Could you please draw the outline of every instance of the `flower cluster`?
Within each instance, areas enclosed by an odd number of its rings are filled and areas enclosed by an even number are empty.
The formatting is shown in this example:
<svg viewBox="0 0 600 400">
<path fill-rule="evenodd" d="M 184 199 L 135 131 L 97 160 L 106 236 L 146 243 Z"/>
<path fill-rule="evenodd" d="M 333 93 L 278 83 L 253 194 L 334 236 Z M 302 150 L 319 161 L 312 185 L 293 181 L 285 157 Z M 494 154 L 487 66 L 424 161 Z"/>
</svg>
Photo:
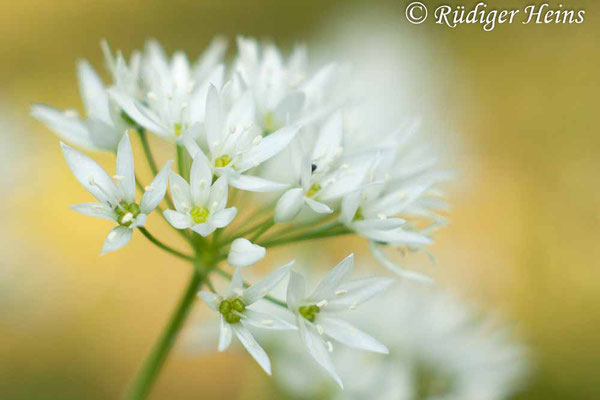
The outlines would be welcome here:
<svg viewBox="0 0 600 400">
<path fill-rule="evenodd" d="M 438 186 L 445 177 L 415 138 L 417 130 L 415 124 L 399 125 L 384 132 L 374 132 L 372 127 L 361 121 L 361 100 L 349 95 L 347 68 L 331 63 L 313 71 L 308 66 L 306 48 L 298 46 L 287 59 L 271 44 L 262 45 L 253 39 L 238 38 L 238 54 L 232 64 L 225 64 L 226 42 L 218 37 L 194 63 L 181 51 L 169 56 L 156 41 L 149 41 L 143 51 L 135 51 L 129 59 L 101 43 L 112 84 L 106 86 L 87 61 L 79 62 L 77 70 L 85 117 L 71 110 L 63 111 L 39 103 L 32 107 L 32 116 L 45 123 L 67 143 L 92 151 L 103 150 L 116 153 L 116 172 L 112 176 L 86 155 L 61 142 L 65 159 L 76 178 L 98 201 L 72 206 L 79 213 L 116 222 L 103 244 L 103 254 L 125 246 L 136 229 L 161 248 L 194 264 L 194 275 L 190 291 L 205 285 L 210 290 L 199 293 L 203 300 L 221 316 L 220 350 L 227 348 L 234 333 L 266 372 L 270 372 L 270 361 L 247 327 L 298 331 L 309 353 L 341 386 L 329 355 L 333 340 L 355 348 L 386 354 L 387 347 L 336 316 L 339 312 L 351 310 L 390 285 L 391 279 L 380 278 L 346 281 L 353 264 L 352 255 L 337 265 L 311 295 L 306 294 L 303 277 L 288 264 L 249 286 L 241 280 L 241 268 L 253 265 L 265 256 L 268 248 L 296 242 L 356 233 L 370 241 L 374 255 L 385 267 L 402 276 L 422 277 L 395 264 L 387 257 L 387 250 L 420 251 L 432 242 L 431 232 L 445 221 L 437 212 L 445 208 Z M 191 255 L 177 250 L 157 239 L 146 227 L 146 216 L 156 209 L 190 246 Z M 147 186 L 136 177 L 129 133 L 137 133 L 153 180 Z M 159 170 L 151 149 L 148 133 L 173 144 L 176 172 L 169 161 Z M 289 309 L 293 322 L 253 310 L 254 303 L 264 298 Z M 212 272 L 232 278 L 229 291 L 223 296 L 217 294 L 210 281 Z M 286 303 L 268 296 L 268 292 L 290 273 Z M 237 269 L 232 276 L 218 266 L 224 260 Z M 135 398 L 147 383 L 143 382 L 133 388 Z M 171 342 L 167 338 L 158 351 L 167 351 Z M 181 326 L 172 326 L 167 332 L 176 333 Z M 189 307 L 187 296 L 181 307 Z M 137 202 L 136 186 L 142 196 Z"/>
</svg>

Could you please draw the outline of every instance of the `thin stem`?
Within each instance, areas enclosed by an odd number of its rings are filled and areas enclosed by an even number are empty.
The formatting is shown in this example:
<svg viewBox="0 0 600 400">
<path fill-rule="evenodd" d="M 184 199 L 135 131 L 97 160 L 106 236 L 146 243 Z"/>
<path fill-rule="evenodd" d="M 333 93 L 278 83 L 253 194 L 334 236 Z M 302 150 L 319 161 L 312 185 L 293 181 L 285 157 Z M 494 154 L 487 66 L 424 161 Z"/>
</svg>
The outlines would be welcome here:
<svg viewBox="0 0 600 400">
<path fill-rule="evenodd" d="M 196 297 L 197 292 L 204 281 L 205 277 L 202 269 L 196 264 L 191 278 L 186 289 L 160 338 L 151 351 L 148 357 L 142 366 L 140 371 L 130 387 L 124 398 L 126 400 L 143 400 L 147 397 L 159 373 L 167 358 L 168 354 L 174 343 L 178 333 L 181 329 Z"/>
<path fill-rule="evenodd" d="M 254 242 L 267 231 L 275 224 L 275 222 L 273 218 L 268 218 L 270 219 L 266 220 L 258 230 L 250 239 L 251 242 Z"/>
<path fill-rule="evenodd" d="M 265 247 L 274 247 L 296 242 L 337 236 L 348 234 L 353 232 L 344 227 L 343 226 L 342 228 L 334 229 L 327 231 L 311 233 L 305 233 L 297 235 L 287 238 L 275 239 L 262 242 L 256 244 Z"/>
<path fill-rule="evenodd" d="M 144 129 L 138 129 L 138 131 L 144 152 L 150 168 L 154 176 L 156 176 L 158 172 L 158 169 L 155 161 L 152 155 L 148 141 Z"/>
<path fill-rule="evenodd" d="M 178 170 L 179 173 L 184 179 L 189 181 L 190 173 L 189 157 L 184 147 L 179 145 L 176 145 L 177 160 Z"/>
<path fill-rule="evenodd" d="M 140 232 L 149 240 L 160 248 L 176 256 L 189 261 L 194 261 L 195 259 L 194 257 L 184 254 L 178 251 L 163 243 L 159 240 L 154 237 L 147 229 L 143 227 L 139 227 Z"/>
<path fill-rule="evenodd" d="M 251 233 L 262 227 L 264 224 L 273 219 L 272 215 L 269 218 L 265 219 L 265 220 L 251 226 L 251 227 L 239 232 L 236 232 L 231 235 L 223 240 L 220 244 L 225 245 L 231 242 L 237 238 L 242 237 Z"/>
<path fill-rule="evenodd" d="M 284 302 L 273 297 L 269 295 L 267 295 L 262 298 L 282 307 L 287 308 L 287 304 Z M 215 268 L 214 271 L 220 275 L 230 280 L 232 279 L 232 275 L 223 270 L 219 268 Z M 250 286 L 251 285 L 244 281 L 242 285 L 246 288 Z"/>
</svg>

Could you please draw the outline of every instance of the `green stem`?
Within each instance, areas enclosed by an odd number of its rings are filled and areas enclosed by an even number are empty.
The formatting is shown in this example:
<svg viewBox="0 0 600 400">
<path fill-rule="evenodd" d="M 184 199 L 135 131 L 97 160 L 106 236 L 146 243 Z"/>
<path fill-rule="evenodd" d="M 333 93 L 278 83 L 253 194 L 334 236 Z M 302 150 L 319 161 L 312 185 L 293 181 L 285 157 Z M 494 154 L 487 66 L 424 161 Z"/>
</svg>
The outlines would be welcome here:
<svg viewBox="0 0 600 400">
<path fill-rule="evenodd" d="M 274 247 L 296 242 L 331 237 L 343 235 L 348 234 L 353 232 L 344 227 L 342 228 L 334 229 L 327 231 L 311 233 L 305 233 L 290 237 L 286 238 L 276 239 L 264 241 L 257 244 L 263 247 Z"/>
<path fill-rule="evenodd" d="M 176 256 L 189 261 L 195 261 L 195 258 L 191 256 L 182 253 L 161 242 L 161 241 L 155 238 L 147 229 L 143 227 L 139 227 L 140 232 L 149 240 L 160 248 Z"/>
<path fill-rule="evenodd" d="M 269 295 L 267 295 L 262 298 L 282 307 L 287 308 L 287 304 L 284 302 L 273 297 Z M 214 271 L 219 274 L 230 280 L 232 279 L 232 275 L 223 270 L 219 268 L 215 268 Z M 244 287 L 248 287 L 251 285 L 246 282 L 243 282 Z"/>
<path fill-rule="evenodd" d="M 197 293 L 205 278 L 204 270 L 197 264 L 195 264 L 193 273 L 188 285 L 166 327 L 158 341 L 154 346 L 129 389 L 123 400 L 143 400 L 147 397 L 159 373 L 167 358 L 169 352 L 173 345 L 178 334 L 182 327 L 194 301 Z"/>
<path fill-rule="evenodd" d="M 143 129 L 139 129 L 138 131 L 144 152 L 151 170 L 154 176 L 156 176 L 158 172 L 158 169 L 155 161 L 152 155 L 145 131 Z"/>
</svg>

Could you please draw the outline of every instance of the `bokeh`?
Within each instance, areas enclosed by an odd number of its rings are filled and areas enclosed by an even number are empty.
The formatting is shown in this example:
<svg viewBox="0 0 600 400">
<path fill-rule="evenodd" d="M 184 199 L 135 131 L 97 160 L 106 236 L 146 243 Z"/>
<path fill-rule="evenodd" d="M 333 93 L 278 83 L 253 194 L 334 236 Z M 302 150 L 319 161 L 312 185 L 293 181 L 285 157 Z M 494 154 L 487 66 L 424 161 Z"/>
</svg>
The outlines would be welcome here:
<svg viewBox="0 0 600 400">
<path fill-rule="evenodd" d="M 600 6 L 595 1 L 569 0 L 567 6 L 586 9 L 586 21 L 580 25 L 509 25 L 485 33 L 479 26 L 444 27 L 429 23 L 410 25 L 403 16 L 407 2 L 220 0 L 120 1 L 28 0 L 0 3 L 0 311 L 0 398 L 9 400 L 60 399 L 113 399 L 119 396 L 166 321 L 191 268 L 150 245 L 138 234 L 124 250 L 101 257 L 98 253 L 110 224 L 88 219 L 69 210 L 68 205 L 87 200 L 87 195 L 68 171 L 55 136 L 28 115 L 33 100 L 65 108 L 80 107 L 74 62 L 85 57 L 101 70 L 101 38 L 127 53 L 154 36 L 170 51 L 182 48 L 195 57 L 216 34 L 224 34 L 232 43 L 237 34 L 269 38 L 287 50 L 296 42 L 306 42 L 316 60 L 338 56 L 356 61 L 380 87 L 382 77 L 405 89 L 388 99 L 399 116 L 419 115 L 425 133 L 441 151 L 441 162 L 456 171 L 456 180 L 446 186 L 451 224 L 439 232 L 432 250 L 437 262 L 429 268 L 436 281 L 464 298 L 511 321 L 517 336 L 530 347 L 532 368 L 526 388 L 515 399 L 600 399 L 600 265 L 600 178 L 598 94 L 600 90 Z M 273 390 L 257 366 L 242 353 L 209 354 L 187 350 L 186 333 L 179 343 L 153 393 L 153 398 L 256 399 Z M 291 252 L 316 254 L 304 261 L 328 268 L 354 248 L 358 263 L 373 263 L 363 240 L 357 238 L 306 244 L 270 254 L 263 265 L 288 258 Z M 191 321 L 202 319 L 206 309 L 198 304 Z M 103 165 L 113 167 L 110 155 L 96 154 Z M 503 0 L 499 7 L 523 6 L 520 1 Z M 149 222 L 159 229 L 165 223 L 154 214 Z M 176 246 L 179 238 L 169 231 L 164 238 Z M 170 155 L 162 146 L 161 161 Z"/>
</svg>

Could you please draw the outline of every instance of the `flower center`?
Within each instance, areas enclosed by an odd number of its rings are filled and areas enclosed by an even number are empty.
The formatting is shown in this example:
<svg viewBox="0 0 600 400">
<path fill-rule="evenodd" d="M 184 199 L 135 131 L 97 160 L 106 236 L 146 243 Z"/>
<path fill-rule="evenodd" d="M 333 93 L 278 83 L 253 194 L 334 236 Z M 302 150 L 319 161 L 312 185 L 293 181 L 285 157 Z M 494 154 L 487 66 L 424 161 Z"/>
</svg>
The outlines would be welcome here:
<svg viewBox="0 0 600 400">
<path fill-rule="evenodd" d="M 320 309 L 320 307 L 315 304 L 311 305 L 308 305 L 300 306 L 298 310 L 301 315 L 307 320 L 311 322 L 314 322 L 317 314 L 319 313 Z"/>
<path fill-rule="evenodd" d="M 224 316 L 225 320 L 229 323 L 238 323 L 241 319 L 240 315 L 236 313 L 242 313 L 246 307 L 243 301 L 239 298 L 231 298 L 229 299 L 225 299 L 220 303 L 219 308 L 219 312 Z"/>
<path fill-rule="evenodd" d="M 209 211 L 206 207 L 202 207 L 194 206 L 190 211 L 190 215 L 195 223 L 199 224 L 200 223 L 205 223 L 207 220 L 209 215 Z"/>
<path fill-rule="evenodd" d="M 273 113 L 269 112 L 267 112 L 264 117 L 264 136 L 266 136 L 272 133 L 277 130 L 277 126 L 276 126 Z"/>
<path fill-rule="evenodd" d="M 175 123 L 174 126 L 174 131 L 175 137 L 179 137 L 181 135 L 182 131 L 182 127 L 180 123 Z"/>
<path fill-rule="evenodd" d="M 125 226 L 130 226 L 133 221 L 141 212 L 139 205 L 135 203 L 129 204 L 123 200 L 119 202 L 119 206 L 115 210 L 119 224 Z"/>
<path fill-rule="evenodd" d="M 318 192 L 322 189 L 321 185 L 314 183 L 309 189 L 306 194 L 307 197 L 313 197 Z"/>
<path fill-rule="evenodd" d="M 228 155 L 222 155 L 222 156 L 216 159 L 215 162 L 215 167 L 219 168 L 226 167 L 232 160 L 232 158 Z"/>
</svg>

